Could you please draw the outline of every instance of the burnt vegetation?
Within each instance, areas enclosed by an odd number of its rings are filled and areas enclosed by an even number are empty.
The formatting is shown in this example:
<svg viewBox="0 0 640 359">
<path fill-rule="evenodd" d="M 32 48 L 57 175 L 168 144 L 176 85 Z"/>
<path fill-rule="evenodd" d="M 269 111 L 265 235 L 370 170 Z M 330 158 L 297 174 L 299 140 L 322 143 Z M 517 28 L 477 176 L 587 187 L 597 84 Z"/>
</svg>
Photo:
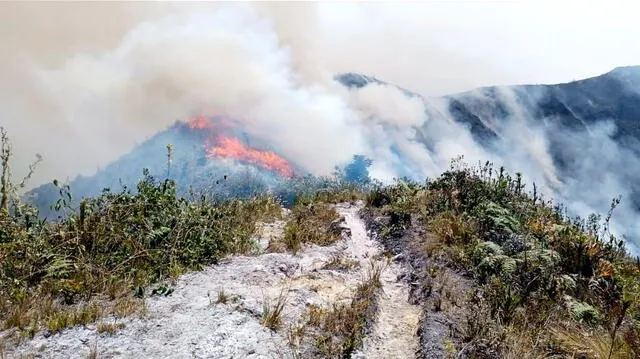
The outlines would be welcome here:
<svg viewBox="0 0 640 359">
<path fill-rule="evenodd" d="M 488 164 L 469 167 L 457 159 L 439 178 L 422 183 L 400 180 L 387 187 L 368 181 L 367 160 L 358 157 L 359 165 L 336 173 L 337 180 L 301 181 L 294 185 L 299 190 L 287 221 L 283 241 L 270 244 L 270 250 L 298 252 L 307 244 L 328 245 L 341 239 L 340 219 L 331 203 L 365 200 L 364 215 L 372 229 L 390 252 L 410 265 L 411 301 L 424 308 L 419 357 L 496 358 L 640 358 L 640 262 L 629 255 L 621 241 L 609 233 L 609 220 L 620 199 L 614 199 L 607 217 L 569 218 L 562 206 L 542 198 L 534 191 L 526 191 L 520 175 L 511 175 Z M 11 148 L 4 130 L 2 134 L 2 173 L 0 211 L 0 326 L 29 336 L 44 328 L 52 333 L 74 325 L 89 323 L 109 314 L 119 318 L 137 312 L 145 295 L 169 295 L 172 289 L 155 284 L 213 263 L 232 253 L 253 253 L 256 223 L 280 217 L 281 202 L 270 196 L 254 196 L 241 200 L 192 196 L 188 199 L 179 196 L 175 181 L 155 179 L 146 172 L 137 187 L 74 201 L 71 188 L 56 181 L 60 199 L 52 207 L 64 215 L 55 222 L 41 220 L 35 208 L 19 200 L 17 193 L 36 167 L 30 166 L 27 178 L 13 185 L 10 169 Z M 327 357 L 347 357 L 359 346 L 375 313 L 375 295 L 380 287 L 379 271 L 375 271 L 358 289 L 352 303 L 323 309 L 311 306 L 305 324 L 291 334 L 297 342 L 313 340 L 318 353 Z M 278 330 L 285 297 L 279 297 L 274 304 L 265 306 L 264 325 Z M 443 323 L 439 336 L 432 333 L 434 317 Z M 121 324 L 100 327 L 106 333 L 114 333 Z M 227 295 L 220 293 L 217 300 L 224 304 Z M 334 266 L 349 266 L 336 260 Z"/>
</svg>

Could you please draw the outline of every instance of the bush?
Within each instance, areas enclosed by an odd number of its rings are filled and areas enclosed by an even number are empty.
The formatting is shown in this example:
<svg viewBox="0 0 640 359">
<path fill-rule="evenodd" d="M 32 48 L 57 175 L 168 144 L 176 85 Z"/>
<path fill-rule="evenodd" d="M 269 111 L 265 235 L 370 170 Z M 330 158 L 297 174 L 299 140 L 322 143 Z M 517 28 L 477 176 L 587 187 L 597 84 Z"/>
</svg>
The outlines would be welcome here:
<svg viewBox="0 0 640 359">
<path fill-rule="evenodd" d="M 113 298 L 134 293 L 133 289 L 144 296 L 145 286 L 168 277 L 174 277 L 188 269 L 199 269 L 204 265 L 217 262 L 220 258 L 231 253 L 248 253 L 254 245 L 251 239 L 257 221 L 274 215 L 281 207 L 270 198 L 257 198 L 245 201 L 212 202 L 204 198 L 191 202 L 177 196 L 175 183 L 169 180 L 157 181 L 145 172 L 145 177 L 140 182 L 135 193 L 125 189 L 117 194 L 107 191 L 95 198 L 84 199 L 77 211 L 69 206 L 70 192 L 61 186 L 61 194 L 65 195 L 58 204 L 59 210 L 66 210 L 68 215 L 58 222 L 39 222 L 26 215 L 10 215 L 5 211 L 0 213 L 0 306 L 2 313 L 20 312 L 32 314 L 24 321 L 35 323 L 46 322 L 55 323 L 56 327 L 66 323 L 73 324 L 75 320 L 60 321 L 58 317 L 32 310 L 41 298 L 54 297 L 69 305 L 106 293 Z M 3 315 L 5 326 L 11 325 Z"/>
<path fill-rule="evenodd" d="M 576 301 L 571 304 L 570 310 L 573 318 L 577 321 L 586 323 L 590 325 L 595 325 L 598 321 L 599 314 L 596 308 L 588 304 L 581 302 Z"/>
<path fill-rule="evenodd" d="M 466 327 L 490 326 L 494 331 L 472 330 L 458 339 L 467 343 L 468 352 L 481 358 L 525 355 L 535 357 L 573 353 L 572 348 L 589 347 L 589 343 L 573 340 L 588 335 L 599 339 L 598 346 L 611 358 L 636 357 L 640 321 L 640 262 L 631 258 L 620 241 L 608 233 L 608 221 L 620 198 L 613 199 L 610 212 L 605 218 L 593 214 L 585 220 L 567 216 L 563 206 L 542 200 L 534 185 L 532 193 L 526 194 L 520 175 L 511 176 L 502 168 L 496 171 L 489 162 L 472 168 L 455 159 L 449 171 L 423 185 L 400 180 L 391 186 L 377 188 L 369 194 L 367 204 L 370 210 L 379 215 L 392 217 L 401 213 L 411 217 L 411 225 L 425 228 L 397 226 L 394 236 L 424 232 L 438 239 L 423 246 L 427 263 L 434 261 L 459 269 L 473 277 L 478 295 L 470 304 L 475 312 L 488 313 L 481 323 L 472 323 Z M 565 306 L 565 297 L 575 298 L 568 311 Z M 515 340 L 512 333 L 517 333 L 519 339 Z M 558 334 L 566 340 L 557 340 Z M 426 271 L 419 267 L 415 271 Z"/>
<path fill-rule="evenodd" d="M 337 211 L 329 204 L 307 197 L 301 197 L 297 201 L 292 209 L 289 220 L 285 227 L 285 232 L 283 242 L 287 250 L 297 253 L 302 248 L 303 244 L 315 244 L 323 246 L 329 245 L 341 239 L 341 230 L 337 225 L 340 217 Z M 272 249 L 276 249 L 277 245 L 274 245 Z"/>
</svg>

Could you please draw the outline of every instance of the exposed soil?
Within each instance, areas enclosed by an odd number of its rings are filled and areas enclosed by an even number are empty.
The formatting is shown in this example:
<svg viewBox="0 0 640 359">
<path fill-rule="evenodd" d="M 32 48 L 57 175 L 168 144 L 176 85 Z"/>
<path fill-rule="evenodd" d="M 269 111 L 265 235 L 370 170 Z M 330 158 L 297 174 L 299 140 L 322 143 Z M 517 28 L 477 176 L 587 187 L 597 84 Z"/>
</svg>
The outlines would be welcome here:
<svg viewBox="0 0 640 359">
<path fill-rule="evenodd" d="M 354 358 L 369 358 L 373 359 L 394 358 L 414 358 L 418 347 L 417 331 L 420 314 L 420 307 L 408 303 L 409 291 L 407 283 L 401 279 L 405 276 L 404 269 L 400 263 L 392 261 L 381 275 L 382 293 L 377 300 L 377 315 L 370 334 L 364 339 L 361 351 L 354 354 Z M 361 247 L 351 246 L 356 255 L 365 254 L 365 258 L 369 255 L 382 253 L 383 249 L 380 243 L 376 242 L 366 231 L 365 225 L 358 213 L 358 208 L 349 207 L 341 211 L 352 231 L 352 238 L 354 243 L 358 243 Z"/>
<path fill-rule="evenodd" d="M 297 255 L 286 253 L 262 253 L 270 237 L 282 235 L 283 221 L 265 225 L 258 241 L 257 253 L 253 256 L 233 256 L 203 270 L 186 274 L 177 280 L 170 295 L 149 297 L 146 301 L 146 309 L 142 315 L 117 320 L 124 326 L 114 334 L 98 333 L 95 325 L 74 327 L 49 336 L 44 331 L 16 346 L 5 349 L 5 356 L 10 358 L 26 355 L 38 358 L 86 358 L 94 350 L 99 358 L 277 358 L 308 357 L 308 348 L 298 348 L 294 354 L 287 339 L 287 328 L 298 320 L 311 304 L 325 307 L 337 302 L 350 300 L 356 285 L 361 282 L 370 261 L 386 262 L 383 246 L 368 235 L 364 222 L 358 214 L 362 203 L 355 205 L 343 204 L 336 207 L 345 220 L 343 234 L 344 240 L 327 247 L 307 246 Z M 378 299 L 377 314 L 362 348 L 354 357 L 363 358 L 413 358 L 420 347 L 417 336 L 421 308 L 409 303 L 410 291 L 403 266 L 410 262 L 394 260 L 382 274 L 382 293 Z M 282 292 L 287 299 L 282 315 L 283 325 L 276 331 L 265 328 L 261 323 L 265 303 L 272 304 Z M 345 268 L 333 268 L 329 265 L 337 256 L 358 264 Z M 114 318 L 104 318 L 100 323 L 114 323 Z"/>
<path fill-rule="evenodd" d="M 465 314 L 462 307 L 457 305 L 472 286 L 472 280 L 466 277 L 464 273 L 459 273 L 451 269 L 434 259 L 429 257 L 424 248 L 427 243 L 432 239 L 412 217 L 406 216 L 378 216 L 366 209 L 361 211 L 361 216 L 364 220 L 367 228 L 371 233 L 385 248 L 394 255 L 394 262 L 407 269 L 405 281 L 409 284 L 408 302 L 415 305 L 420 305 L 419 322 L 417 332 L 419 339 L 419 346 L 415 352 L 415 357 L 420 359 L 446 358 L 445 341 L 453 339 L 452 331 L 462 326 Z M 437 268 L 437 274 L 431 274 L 434 268 Z"/>
</svg>

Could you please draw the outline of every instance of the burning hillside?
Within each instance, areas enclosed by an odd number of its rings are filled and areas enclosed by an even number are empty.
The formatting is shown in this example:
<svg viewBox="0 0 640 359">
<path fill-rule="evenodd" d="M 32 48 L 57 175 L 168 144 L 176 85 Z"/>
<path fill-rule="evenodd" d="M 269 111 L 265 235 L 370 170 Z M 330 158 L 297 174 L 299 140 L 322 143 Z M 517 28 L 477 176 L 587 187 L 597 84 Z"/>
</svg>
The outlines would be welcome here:
<svg viewBox="0 0 640 359">
<path fill-rule="evenodd" d="M 251 164 L 278 173 L 281 177 L 292 178 L 294 173 L 292 165 L 285 159 L 274 152 L 250 147 L 234 136 L 229 133 L 234 123 L 224 117 L 218 116 L 208 118 L 204 116 L 196 116 L 188 122 L 189 128 L 194 131 L 207 131 L 207 138 L 205 142 L 205 153 L 208 158 L 213 158 L 230 159 L 245 163 Z"/>
<path fill-rule="evenodd" d="M 181 196 L 188 196 L 192 193 L 205 194 L 209 197 L 220 199 L 233 198 L 248 198 L 259 194 L 270 193 L 282 199 L 286 205 L 292 202 L 295 192 L 301 190 L 291 183 L 299 177 L 306 178 L 306 172 L 272 151 L 257 139 L 243 133 L 233 120 L 220 116 L 209 114 L 205 116 L 195 117 L 187 121 L 179 121 L 138 145 L 127 154 L 88 177 L 81 176 L 67 180 L 75 199 L 99 195 L 104 188 L 116 192 L 128 189 L 135 191 L 136 185 L 142 177 L 143 169 L 147 169 L 149 174 L 157 178 L 169 178 L 176 181 Z M 43 218 L 56 219 L 60 214 L 50 206 L 60 197 L 58 188 L 50 183 L 38 187 L 26 194 L 25 199 L 37 206 Z M 167 144 L 172 144 L 172 160 L 169 169 L 166 154 Z"/>
</svg>

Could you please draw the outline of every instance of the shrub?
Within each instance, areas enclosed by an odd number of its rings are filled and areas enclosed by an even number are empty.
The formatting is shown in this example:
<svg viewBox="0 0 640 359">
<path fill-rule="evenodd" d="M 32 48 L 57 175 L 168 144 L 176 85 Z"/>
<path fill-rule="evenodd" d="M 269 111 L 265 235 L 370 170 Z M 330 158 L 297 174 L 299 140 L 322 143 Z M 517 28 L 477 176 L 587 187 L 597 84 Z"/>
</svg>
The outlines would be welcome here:
<svg viewBox="0 0 640 359">
<path fill-rule="evenodd" d="M 177 275 L 188 269 L 199 269 L 206 264 L 214 263 L 229 253 L 248 253 L 253 245 L 251 238 L 258 220 L 272 216 L 277 205 L 271 198 L 258 198 L 245 201 L 214 202 L 204 198 L 194 201 L 188 201 L 177 196 L 175 183 L 169 180 L 161 181 L 155 180 L 145 171 L 135 193 L 126 189 L 116 194 L 106 190 L 99 197 L 83 199 L 77 211 L 69 205 L 70 193 L 61 186 L 61 194 L 65 195 L 58 204 L 59 209 L 68 209 L 68 216 L 57 222 L 35 221 L 23 215 L 10 215 L 5 211 L 0 213 L 0 304 L 3 313 L 21 312 L 29 313 L 19 325 L 25 327 L 24 321 L 36 323 L 46 320 L 50 327 L 57 329 L 66 325 L 74 325 L 77 321 L 69 316 L 42 316 L 37 310 L 39 298 L 50 297 L 61 299 L 66 306 L 102 294 L 109 294 L 114 299 L 132 294 L 134 289 L 143 296 L 147 285 L 165 278 Z M 5 326 L 11 325 L 10 317 L 4 316 Z"/>
<path fill-rule="evenodd" d="M 285 232 L 283 241 L 287 250 L 297 253 L 301 249 L 303 244 L 315 244 L 323 246 L 329 245 L 341 239 L 341 231 L 336 225 L 340 217 L 338 213 L 331 205 L 309 198 L 299 198 L 292 209 L 290 217 L 285 227 Z"/>
<path fill-rule="evenodd" d="M 609 220 L 620 199 L 615 197 L 607 217 L 592 215 L 585 220 L 568 216 L 563 206 L 542 199 L 534 185 L 532 193 L 525 193 L 520 174 L 512 176 L 502 168 L 494 170 L 490 162 L 471 168 L 458 159 L 452 162 L 451 168 L 436 179 L 420 185 L 407 181 L 398 181 L 391 186 L 375 188 L 368 196 L 367 204 L 373 213 L 393 218 L 406 215 L 412 220 L 387 230 L 384 235 L 396 237 L 417 234 L 423 245 L 417 246 L 428 259 L 423 261 L 425 268 L 419 266 L 414 270 L 421 273 L 435 262 L 459 269 L 474 277 L 477 294 L 466 309 L 487 314 L 480 323 L 469 323 L 460 339 L 466 343 L 466 355 L 479 358 L 498 357 L 542 357 L 558 355 L 598 355 L 603 358 L 624 358 L 637 356 L 640 319 L 640 261 L 632 259 L 624 248 L 624 244 L 608 232 Z M 417 285 L 429 287 L 429 277 L 415 275 L 425 282 Z M 568 296 L 573 298 L 567 311 L 565 300 Z M 587 335 L 598 340 L 577 340 Z M 477 329 L 489 326 L 491 331 Z"/>
<path fill-rule="evenodd" d="M 570 309 L 571 313 L 573 317 L 576 321 L 583 322 L 592 325 L 596 324 L 598 320 L 599 315 L 598 310 L 594 307 L 588 304 L 581 302 L 576 301 L 571 304 Z"/>
</svg>

